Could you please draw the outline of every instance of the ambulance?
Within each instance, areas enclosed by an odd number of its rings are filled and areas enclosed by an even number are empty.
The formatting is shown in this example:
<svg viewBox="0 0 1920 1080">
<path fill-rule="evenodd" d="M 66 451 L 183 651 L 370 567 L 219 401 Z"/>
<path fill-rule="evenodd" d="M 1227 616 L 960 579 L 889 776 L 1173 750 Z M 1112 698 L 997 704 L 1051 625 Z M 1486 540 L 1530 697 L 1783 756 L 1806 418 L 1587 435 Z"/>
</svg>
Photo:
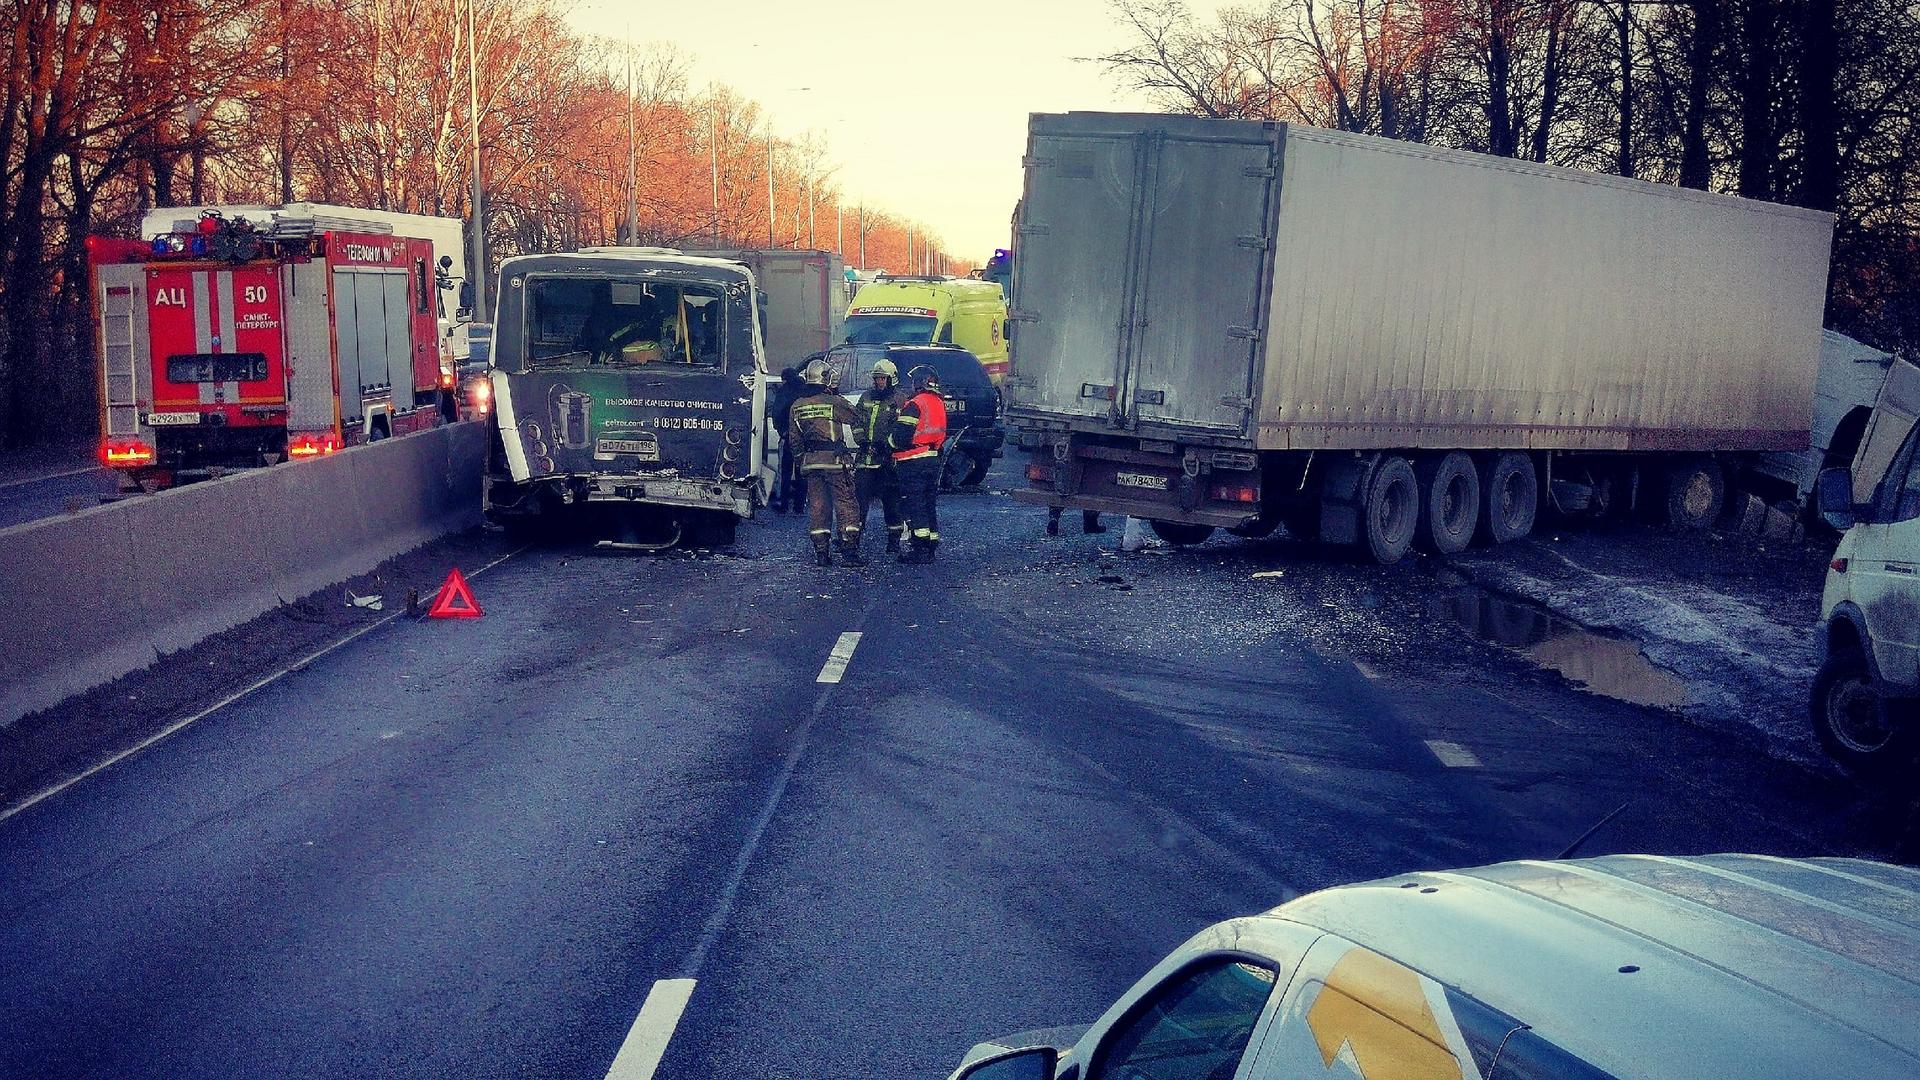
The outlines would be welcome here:
<svg viewBox="0 0 1920 1080">
<path fill-rule="evenodd" d="M 967 349 L 980 359 L 996 387 L 1002 383 L 1009 370 L 1006 334 L 1008 310 L 1004 292 L 998 283 L 968 278 L 929 276 L 882 276 L 859 290 L 847 310 L 843 331 L 845 342 L 855 344 L 951 344 Z"/>
</svg>

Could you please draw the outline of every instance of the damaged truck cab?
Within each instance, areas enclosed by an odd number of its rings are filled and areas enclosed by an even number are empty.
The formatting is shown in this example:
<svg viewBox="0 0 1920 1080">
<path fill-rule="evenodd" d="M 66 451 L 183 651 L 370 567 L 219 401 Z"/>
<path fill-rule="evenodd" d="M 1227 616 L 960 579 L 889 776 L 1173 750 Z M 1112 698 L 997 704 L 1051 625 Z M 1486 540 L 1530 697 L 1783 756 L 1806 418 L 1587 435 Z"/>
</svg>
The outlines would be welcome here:
<svg viewBox="0 0 1920 1080">
<path fill-rule="evenodd" d="M 724 544 L 763 499 L 764 355 L 755 317 L 755 282 L 749 269 L 737 263 L 654 248 L 605 248 L 509 258 L 500 270 L 491 371 L 494 411 L 484 498 L 489 519 L 510 526 L 564 515 L 601 523 L 621 546 L 665 547 L 682 540 Z"/>
</svg>

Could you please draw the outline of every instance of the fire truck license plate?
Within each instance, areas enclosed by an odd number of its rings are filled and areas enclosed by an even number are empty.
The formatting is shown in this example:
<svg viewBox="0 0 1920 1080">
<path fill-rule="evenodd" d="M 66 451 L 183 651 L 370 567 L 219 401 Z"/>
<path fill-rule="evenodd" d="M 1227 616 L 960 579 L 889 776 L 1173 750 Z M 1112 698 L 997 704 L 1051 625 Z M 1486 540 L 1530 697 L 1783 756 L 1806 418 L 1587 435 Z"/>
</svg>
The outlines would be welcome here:
<svg viewBox="0 0 1920 1080">
<path fill-rule="evenodd" d="M 1126 472 L 1118 472 L 1115 476 L 1116 484 L 1123 487 L 1163 491 L 1169 489 L 1169 479 L 1164 476 Z"/>
<path fill-rule="evenodd" d="M 148 414 L 147 419 L 148 426 L 191 425 L 199 424 L 201 418 L 198 412 L 153 412 Z"/>
<path fill-rule="evenodd" d="M 659 449 L 657 443 L 651 441 L 601 438 L 597 441 L 596 456 L 604 455 L 608 456 L 624 454 L 636 456 L 642 460 L 659 461 Z"/>
</svg>

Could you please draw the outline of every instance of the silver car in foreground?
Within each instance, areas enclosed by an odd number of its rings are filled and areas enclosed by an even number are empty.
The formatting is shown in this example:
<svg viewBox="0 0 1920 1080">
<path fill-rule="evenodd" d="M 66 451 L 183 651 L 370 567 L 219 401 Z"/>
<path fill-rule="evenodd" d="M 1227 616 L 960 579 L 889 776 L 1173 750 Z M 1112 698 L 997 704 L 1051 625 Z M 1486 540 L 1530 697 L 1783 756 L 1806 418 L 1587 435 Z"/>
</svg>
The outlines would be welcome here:
<svg viewBox="0 0 1920 1080">
<path fill-rule="evenodd" d="M 1866 861 L 1722 855 L 1683 858 L 1627 855 L 1412 874 L 1312 893 L 1267 912 L 1210 926 L 1167 957 L 1090 1026 L 1032 1032 L 977 1045 L 953 1074 L 954 1080 L 1247 1080 L 1330 1076 L 1490 1080 L 1532 1078 L 1920 1077 L 1920 870 Z"/>
</svg>

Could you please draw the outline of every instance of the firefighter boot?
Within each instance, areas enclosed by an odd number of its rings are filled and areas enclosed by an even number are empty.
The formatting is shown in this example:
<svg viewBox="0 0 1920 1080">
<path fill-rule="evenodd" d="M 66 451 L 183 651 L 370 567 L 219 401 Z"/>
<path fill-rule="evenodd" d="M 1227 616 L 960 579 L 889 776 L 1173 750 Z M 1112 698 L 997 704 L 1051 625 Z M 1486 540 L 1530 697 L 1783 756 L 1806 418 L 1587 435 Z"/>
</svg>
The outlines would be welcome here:
<svg viewBox="0 0 1920 1080">
<path fill-rule="evenodd" d="M 859 549 L 860 543 L 860 533 L 854 532 L 842 537 L 840 542 L 841 560 L 844 565 L 855 567 L 866 566 L 867 562 L 862 556 Z"/>
<path fill-rule="evenodd" d="M 816 534 L 811 537 L 814 550 L 816 563 L 820 566 L 829 566 L 833 565 L 830 549 L 830 536 L 822 534 Z"/>
</svg>

